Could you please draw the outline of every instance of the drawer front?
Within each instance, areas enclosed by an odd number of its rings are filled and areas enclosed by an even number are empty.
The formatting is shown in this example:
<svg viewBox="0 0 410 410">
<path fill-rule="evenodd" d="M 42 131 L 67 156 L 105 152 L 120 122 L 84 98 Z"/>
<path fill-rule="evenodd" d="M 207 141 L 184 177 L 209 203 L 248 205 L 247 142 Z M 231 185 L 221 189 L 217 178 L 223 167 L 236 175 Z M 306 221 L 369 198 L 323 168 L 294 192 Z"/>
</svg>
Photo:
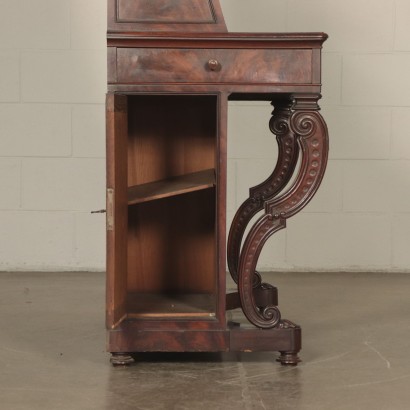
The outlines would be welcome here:
<svg viewBox="0 0 410 410">
<path fill-rule="evenodd" d="M 263 84 L 267 83 L 286 84 L 312 84 L 312 50 L 308 49 L 183 49 L 118 48 L 117 53 L 117 78 L 119 83 L 220 83 Z"/>
</svg>

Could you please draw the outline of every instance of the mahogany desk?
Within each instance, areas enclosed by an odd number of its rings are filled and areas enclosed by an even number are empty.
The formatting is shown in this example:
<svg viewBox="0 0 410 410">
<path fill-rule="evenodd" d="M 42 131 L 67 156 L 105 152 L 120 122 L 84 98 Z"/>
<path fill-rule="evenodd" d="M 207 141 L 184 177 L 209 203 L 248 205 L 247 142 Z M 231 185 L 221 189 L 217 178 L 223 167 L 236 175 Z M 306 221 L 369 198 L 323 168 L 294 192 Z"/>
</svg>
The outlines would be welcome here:
<svg viewBox="0 0 410 410">
<path fill-rule="evenodd" d="M 281 364 L 297 365 L 301 345 L 301 328 L 290 321 L 282 319 L 277 300 L 277 289 L 263 281 L 256 269 L 259 255 L 269 237 L 286 226 L 286 220 L 301 210 L 311 199 L 319 187 L 326 168 L 328 145 L 327 128 L 319 112 L 321 81 L 321 47 L 327 36 L 322 33 L 251 34 L 245 33 L 227 33 L 218 1 L 196 1 L 194 9 L 185 1 L 110 0 L 108 34 L 107 153 L 107 309 L 108 351 L 112 353 L 112 364 L 132 363 L 134 352 L 241 351 L 279 351 Z M 227 107 L 230 100 L 269 100 L 274 108 L 269 124 L 270 131 L 276 136 L 279 150 L 276 166 L 266 180 L 251 188 L 249 197 L 238 209 L 226 241 Z M 244 327 L 227 321 L 226 311 L 240 307 L 252 327 Z M 226 256 L 231 276 L 238 285 L 237 292 L 226 295 Z M 252 218 L 261 213 L 245 237 L 245 231 Z"/>
</svg>

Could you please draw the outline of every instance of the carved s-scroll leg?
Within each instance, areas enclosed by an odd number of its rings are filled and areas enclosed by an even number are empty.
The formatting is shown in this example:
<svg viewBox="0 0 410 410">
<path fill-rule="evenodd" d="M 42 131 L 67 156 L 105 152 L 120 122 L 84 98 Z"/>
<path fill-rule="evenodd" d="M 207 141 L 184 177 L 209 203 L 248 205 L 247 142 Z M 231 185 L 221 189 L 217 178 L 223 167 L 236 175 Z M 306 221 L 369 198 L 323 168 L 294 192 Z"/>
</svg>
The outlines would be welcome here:
<svg viewBox="0 0 410 410">
<path fill-rule="evenodd" d="M 238 284 L 238 267 L 241 244 L 245 230 L 250 221 L 257 213 L 263 209 L 263 202 L 254 198 L 248 198 L 239 208 L 236 213 L 231 225 L 228 238 L 227 253 L 228 268 L 232 278 Z"/>
<path fill-rule="evenodd" d="M 227 255 L 229 271 L 234 281 L 238 284 L 238 269 L 240 252 L 243 236 L 247 226 L 253 217 L 263 209 L 265 201 L 273 198 L 279 194 L 287 184 L 291 178 L 294 172 L 298 157 L 299 149 L 294 132 L 290 129 L 289 122 L 292 113 L 291 109 L 292 103 L 288 100 L 279 100 L 274 102 L 274 109 L 269 125 L 271 132 L 276 135 L 278 146 L 278 156 L 277 163 L 271 175 L 262 183 L 254 187 L 250 188 L 250 197 L 240 206 L 232 222 L 228 238 Z M 261 285 L 260 277 L 257 273 L 253 279 L 255 285 Z"/>
<path fill-rule="evenodd" d="M 317 102 L 319 95 L 292 95 L 293 102 L 289 124 L 290 131 L 296 135 L 301 151 L 301 164 L 298 174 L 291 187 L 281 195 L 264 202 L 265 213 L 251 229 L 245 241 L 241 252 L 238 273 L 238 285 L 243 312 L 250 322 L 259 328 L 270 328 L 281 325 L 279 309 L 275 306 L 269 305 L 264 308 L 256 305 L 253 293 L 253 276 L 261 250 L 269 237 L 286 226 L 286 219 L 296 214 L 311 200 L 320 185 L 326 168 L 328 151 L 328 137 L 326 124 L 318 112 L 319 108 Z"/>
<path fill-rule="evenodd" d="M 282 217 L 286 219 L 294 215 L 304 208 L 314 196 L 320 185 L 326 169 L 328 154 L 328 137 L 327 126 L 319 112 L 319 107 L 317 101 L 321 96 L 303 95 L 295 95 L 293 98 L 294 104 L 292 108 L 293 112 L 290 121 L 290 126 L 293 131 L 298 137 L 301 153 L 301 165 L 296 179 L 288 191 L 278 197 L 265 202 L 265 212 L 272 215 L 276 218 Z"/>
<path fill-rule="evenodd" d="M 242 309 L 249 322 L 260 328 L 273 328 L 280 322 L 281 316 L 278 306 L 270 305 L 262 307 L 256 305 L 253 290 L 253 277 L 258 259 L 261 251 L 268 238 L 276 232 L 285 227 L 285 219 L 274 219 L 270 214 L 264 214 L 256 223 L 248 234 L 241 253 L 239 269 L 239 281 L 238 286 Z"/>
</svg>

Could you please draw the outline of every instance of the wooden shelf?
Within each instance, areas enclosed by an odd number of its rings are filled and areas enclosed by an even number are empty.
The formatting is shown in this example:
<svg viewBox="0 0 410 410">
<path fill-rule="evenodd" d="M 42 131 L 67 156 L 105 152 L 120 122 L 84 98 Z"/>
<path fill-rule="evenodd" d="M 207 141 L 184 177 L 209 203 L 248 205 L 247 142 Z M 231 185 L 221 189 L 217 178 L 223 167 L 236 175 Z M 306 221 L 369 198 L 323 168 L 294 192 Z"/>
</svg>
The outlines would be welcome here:
<svg viewBox="0 0 410 410">
<path fill-rule="evenodd" d="M 215 169 L 208 169 L 206 170 L 183 175 L 159 181 L 138 185 L 132 186 L 128 188 L 128 204 L 131 205 L 155 200 L 205 189 L 211 188 L 215 186 Z"/>
<path fill-rule="evenodd" d="M 148 318 L 186 318 L 199 317 L 211 319 L 215 318 L 216 303 L 214 295 L 204 294 L 151 294 L 129 293 L 127 299 L 127 318 L 131 319 Z"/>
</svg>

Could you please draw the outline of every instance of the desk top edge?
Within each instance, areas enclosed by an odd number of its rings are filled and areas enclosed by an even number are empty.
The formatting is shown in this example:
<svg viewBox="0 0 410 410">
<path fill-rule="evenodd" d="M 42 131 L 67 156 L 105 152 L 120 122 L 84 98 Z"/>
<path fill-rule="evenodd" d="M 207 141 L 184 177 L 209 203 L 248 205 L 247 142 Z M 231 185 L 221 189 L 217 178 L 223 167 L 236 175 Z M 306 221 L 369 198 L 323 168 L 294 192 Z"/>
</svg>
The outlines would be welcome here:
<svg viewBox="0 0 410 410">
<path fill-rule="evenodd" d="M 187 33 L 183 34 L 167 33 L 113 33 L 109 32 L 107 36 L 107 47 L 175 47 L 188 48 L 192 47 L 217 48 L 227 48 L 248 47 L 262 48 L 266 47 L 281 48 L 320 48 L 329 36 L 325 33 L 320 32 L 304 33 L 213 33 Z"/>
<path fill-rule="evenodd" d="M 176 40 L 208 40 L 217 41 L 230 40 L 234 41 L 236 40 L 283 41 L 320 41 L 324 42 L 328 37 L 327 33 L 321 32 L 286 32 L 276 33 L 260 32 L 256 33 L 242 32 L 218 33 L 201 33 L 203 32 L 193 33 L 155 32 L 150 33 L 144 32 L 119 32 L 109 31 L 107 34 L 107 39 L 138 39 L 155 40 L 159 39 Z"/>
</svg>

